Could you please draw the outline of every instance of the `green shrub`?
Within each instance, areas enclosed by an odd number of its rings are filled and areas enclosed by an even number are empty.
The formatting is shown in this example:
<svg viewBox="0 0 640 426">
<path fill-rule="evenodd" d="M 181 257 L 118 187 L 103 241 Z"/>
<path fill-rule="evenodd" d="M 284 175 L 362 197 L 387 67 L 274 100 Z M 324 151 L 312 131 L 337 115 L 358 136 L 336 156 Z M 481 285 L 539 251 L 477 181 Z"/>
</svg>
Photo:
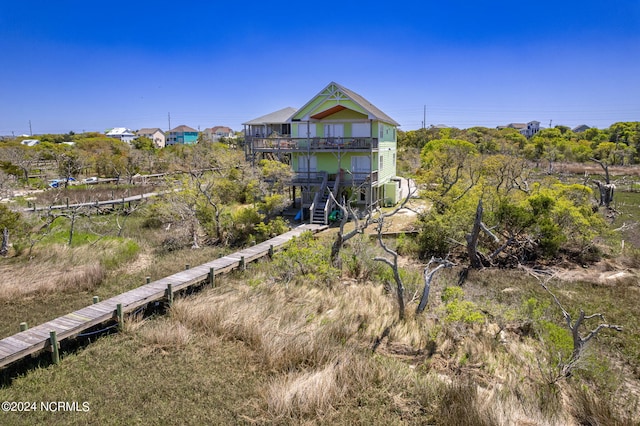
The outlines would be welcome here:
<svg viewBox="0 0 640 426">
<path fill-rule="evenodd" d="M 446 321 L 451 322 L 479 323 L 484 321 L 485 317 L 480 311 L 476 304 L 470 301 L 463 300 L 464 296 L 464 292 L 461 287 L 455 286 L 451 286 L 444 289 L 441 298 L 445 303 Z"/>
<path fill-rule="evenodd" d="M 451 237 L 451 233 L 440 216 L 430 215 L 422 218 L 419 226 L 420 231 L 416 241 L 421 258 L 427 258 L 431 256 L 445 257 L 450 250 L 451 246 L 449 240 Z"/>
<path fill-rule="evenodd" d="M 444 289 L 441 296 L 442 301 L 446 303 L 457 300 L 463 299 L 464 295 L 464 292 L 462 288 L 458 286 L 449 286 Z"/>
<path fill-rule="evenodd" d="M 565 328 L 559 326 L 552 322 L 545 320 L 538 320 L 535 325 L 538 334 L 550 353 L 560 357 L 561 360 L 568 360 L 573 350 L 573 340 L 569 331 Z"/>
<path fill-rule="evenodd" d="M 289 230 L 289 226 L 287 222 L 281 217 L 277 217 L 269 222 L 261 222 L 255 225 L 256 237 L 259 242 L 269 239 L 286 232 Z"/>
<path fill-rule="evenodd" d="M 300 284 L 305 283 L 315 285 L 325 285 L 332 286 L 339 276 L 339 271 L 331 266 L 329 260 L 329 247 L 316 240 L 310 232 L 305 232 L 298 237 L 293 239 L 286 244 L 283 250 L 275 254 L 272 262 L 273 268 L 273 278 L 280 282 L 288 283 L 291 282 Z"/>
<path fill-rule="evenodd" d="M 420 252 L 420 246 L 416 238 L 402 233 L 397 237 L 396 245 L 397 253 L 403 256 L 411 256 L 418 257 Z"/>
</svg>

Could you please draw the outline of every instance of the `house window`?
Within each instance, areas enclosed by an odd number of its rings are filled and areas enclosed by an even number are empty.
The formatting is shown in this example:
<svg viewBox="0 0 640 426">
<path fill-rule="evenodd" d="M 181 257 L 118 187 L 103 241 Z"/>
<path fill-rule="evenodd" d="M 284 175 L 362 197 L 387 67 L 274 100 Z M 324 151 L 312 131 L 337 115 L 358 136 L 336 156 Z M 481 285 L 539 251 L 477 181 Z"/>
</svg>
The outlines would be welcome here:
<svg viewBox="0 0 640 426">
<path fill-rule="evenodd" d="M 356 138 L 361 137 L 370 137 L 371 135 L 371 131 L 370 124 L 368 123 L 352 123 L 352 137 Z"/>
<path fill-rule="evenodd" d="M 381 171 L 384 167 L 384 157 L 381 155 L 380 154 L 379 161 L 379 168 Z"/>
</svg>

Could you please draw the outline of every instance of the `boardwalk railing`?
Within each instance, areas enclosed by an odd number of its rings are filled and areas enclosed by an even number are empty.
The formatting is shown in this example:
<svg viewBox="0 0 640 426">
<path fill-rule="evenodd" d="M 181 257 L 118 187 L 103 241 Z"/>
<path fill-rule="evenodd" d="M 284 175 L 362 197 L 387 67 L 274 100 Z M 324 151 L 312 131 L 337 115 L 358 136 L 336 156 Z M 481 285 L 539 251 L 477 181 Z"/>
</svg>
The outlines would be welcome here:
<svg viewBox="0 0 640 426">
<path fill-rule="evenodd" d="M 91 305 L 48 322 L 20 332 L 14 335 L 0 340 L 0 368 L 43 350 L 51 350 L 54 362 L 58 360 L 58 344 L 65 339 L 72 338 L 95 326 L 115 319 L 121 324 L 125 314 L 133 312 L 139 308 L 155 301 L 167 300 L 171 301 L 174 293 L 194 285 L 208 282 L 213 284 L 217 275 L 226 273 L 234 269 L 243 268 L 247 263 L 270 254 L 290 240 L 306 231 L 317 232 L 327 227 L 318 225 L 306 224 L 257 245 L 201 265 L 177 273 L 134 289 L 111 298 Z M 21 329 L 27 328 L 21 324 Z"/>
</svg>

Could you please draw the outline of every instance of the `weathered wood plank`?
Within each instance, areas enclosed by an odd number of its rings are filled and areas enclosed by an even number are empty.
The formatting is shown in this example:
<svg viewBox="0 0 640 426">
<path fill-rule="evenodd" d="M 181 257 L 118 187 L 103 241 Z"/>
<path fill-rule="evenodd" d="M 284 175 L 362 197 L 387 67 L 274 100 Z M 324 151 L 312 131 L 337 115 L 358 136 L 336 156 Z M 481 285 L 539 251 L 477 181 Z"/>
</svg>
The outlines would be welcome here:
<svg viewBox="0 0 640 426">
<path fill-rule="evenodd" d="M 17 348 L 18 350 L 22 350 L 28 348 L 30 345 L 17 337 L 19 335 L 15 335 L 6 338 L 1 341 L 7 346 Z"/>
</svg>

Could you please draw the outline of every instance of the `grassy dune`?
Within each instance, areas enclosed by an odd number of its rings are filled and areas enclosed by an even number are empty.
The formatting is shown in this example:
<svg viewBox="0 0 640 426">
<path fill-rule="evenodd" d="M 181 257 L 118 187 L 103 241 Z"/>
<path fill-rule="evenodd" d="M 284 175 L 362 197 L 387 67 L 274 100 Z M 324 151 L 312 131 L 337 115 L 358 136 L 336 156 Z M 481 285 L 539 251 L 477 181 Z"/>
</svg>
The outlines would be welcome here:
<svg viewBox="0 0 640 426">
<path fill-rule="evenodd" d="M 629 425 L 640 424 L 640 319 L 637 251 L 629 246 L 611 251 L 603 262 L 592 268 L 573 270 L 547 283 L 574 319 L 581 308 L 588 314 L 604 313 L 607 321 L 623 326 L 624 332 L 605 330 L 592 340 L 585 355 L 570 377 L 557 377 L 572 350 L 572 342 L 558 307 L 537 280 L 520 270 L 472 270 L 462 288 L 456 286 L 459 269 L 443 270 L 435 279 L 425 314 L 413 315 L 422 286 L 422 264 L 406 257 L 402 261 L 407 300 L 407 319 L 400 323 L 389 268 L 371 259 L 380 253 L 366 236 L 351 239 L 343 251 L 343 271 L 337 271 L 327 264 L 331 233 L 314 238 L 301 239 L 289 250 L 278 253 L 272 261 L 251 264 L 247 270 L 216 279 L 218 287 L 178 299 L 165 316 L 129 319 L 122 333 L 106 336 L 76 352 L 64 354 L 59 365 L 44 364 L 4 383 L 0 390 L 0 401 L 88 401 L 90 409 L 85 412 L 0 412 L 0 424 L 310 424 Z M 137 286 L 148 275 L 157 278 L 220 256 L 221 251 L 213 248 L 156 253 L 157 235 L 141 228 L 134 218 L 122 239 L 87 242 L 68 248 L 52 240 L 35 252 L 35 261 L 26 265 L 8 260 L 0 269 L 0 294 L 0 334 L 11 335 L 21 320 L 36 324 L 86 305 L 93 294 L 107 297 Z M 596 319 L 582 333 L 597 326 Z M 100 256 L 91 255 L 100 244 Z M 610 278 L 618 270 L 626 274 Z"/>
<path fill-rule="evenodd" d="M 598 301 L 588 308 L 603 309 L 626 327 L 624 336 L 604 332 L 593 345 L 583 367 L 572 377 L 550 385 L 547 380 L 554 367 L 552 351 L 562 347 L 560 343 L 543 342 L 544 329 L 536 330 L 536 317 L 554 319 L 559 314 L 547 303 L 538 283 L 515 272 L 481 272 L 471 276 L 463 291 L 467 308 L 454 319 L 455 309 L 440 297 L 456 278 L 452 271 L 442 275 L 436 283 L 427 314 L 398 323 L 394 298 L 379 284 L 348 279 L 330 288 L 313 282 L 279 285 L 273 277 L 273 264 L 263 263 L 221 280 L 220 286 L 176 301 L 166 317 L 130 320 L 122 333 L 103 338 L 82 351 L 64 356 L 60 365 L 35 369 L 0 390 L 0 400 L 54 400 L 89 401 L 90 412 L 56 413 L 2 413 L 3 424 L 140 424 L 150 422 L 160 424 L 467 424 L 490 425 L 527 424 L 637 424 L 639 371 L 640 360 L 632 356 L 640 334 L 634 322 L 638 312 L 630 297 L 620 300 L 621 292 L 634 292 L 635 283 L 624 282 L 617 286 L 597 287 L 557 282 L 552 285 L 572 307 L 595 293 Z M 388 327 L 390 331 L 373 352 L 372 347 Z M 630 309 L 629 317 L 618 315 Z"/>
</svg>

